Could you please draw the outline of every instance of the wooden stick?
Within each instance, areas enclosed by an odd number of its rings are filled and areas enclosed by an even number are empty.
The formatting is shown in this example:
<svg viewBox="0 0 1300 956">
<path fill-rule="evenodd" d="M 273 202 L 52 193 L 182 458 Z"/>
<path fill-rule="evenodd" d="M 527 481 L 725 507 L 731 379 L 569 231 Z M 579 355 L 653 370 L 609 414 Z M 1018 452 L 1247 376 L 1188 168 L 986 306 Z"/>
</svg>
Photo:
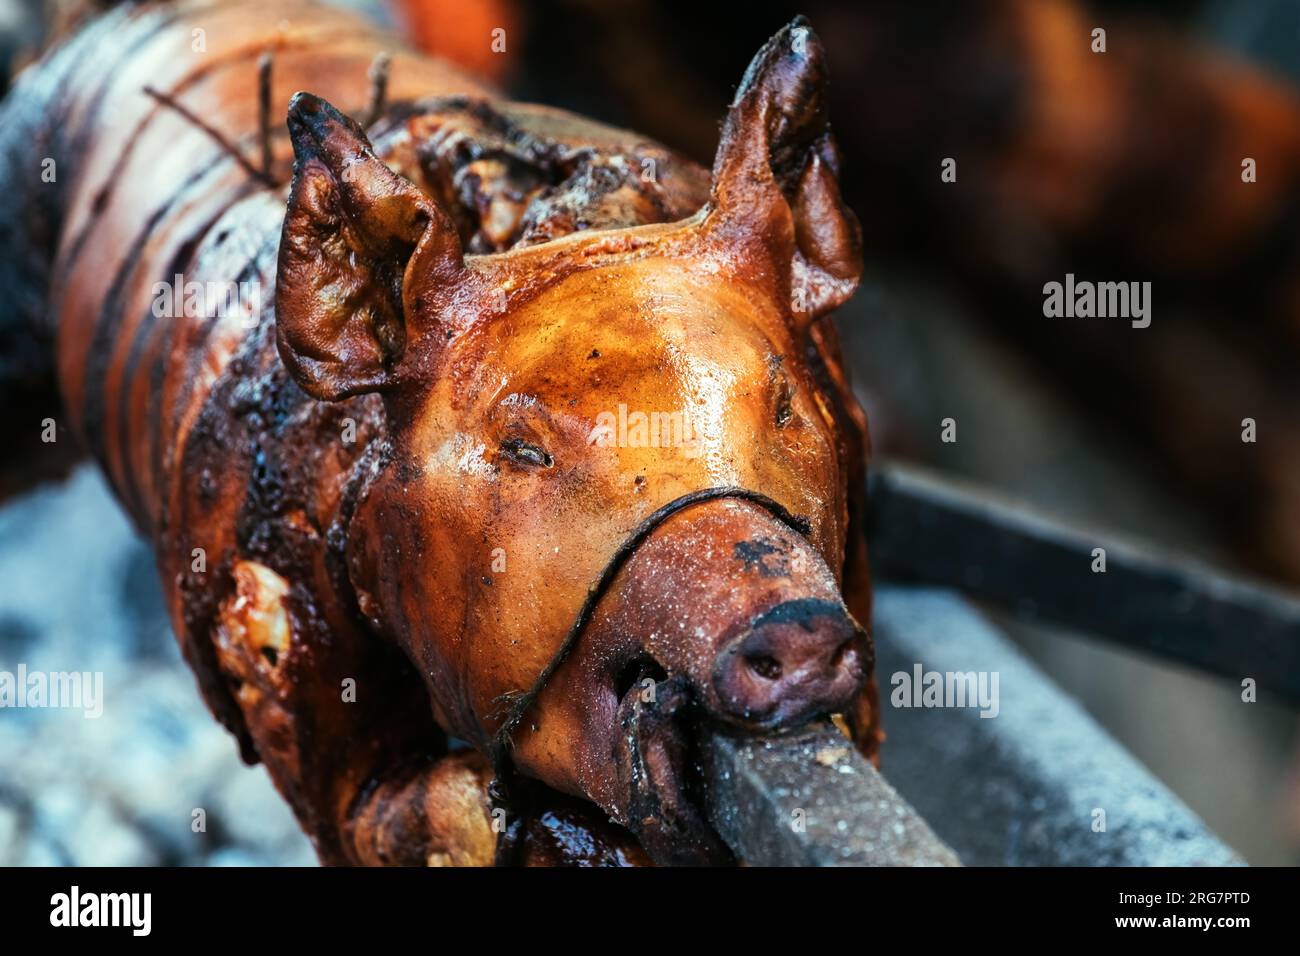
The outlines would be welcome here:
<svg viewBox="0 0 1300 956">
<path fill-rule="evenodd" d="M 370 81 L 370 96 L 365 121 L 362 125 L 367 129 L 378 120 L 386 102 L 387 88 L 391 62 L 391 57 L 388 52 L 384 51 L 377 54 L 370 67 L 368 73 Z"/>
<path fill-rule="evenodd" d="M 270 176 L 253 165 L 243 154 L 238 147 L 228 141 L 224 135 L 206 123 L 168 94 L 162 92 L 150 86 L 144 86 L 144 92 L 164 106 L 174 110 L 187 121 L 203 132 L 234 159 L 249 175 L 273 188 L 278 185 Z"/>
<path fill-rule="evenodd" d="M 258 65 L 259 79 L 259 134 L 261 147 L 262 169 L 267 180 L 272 180 L 272 158 L 270 121 L 273 53 L 267 52 L 260 57 Z"/>
</svg>

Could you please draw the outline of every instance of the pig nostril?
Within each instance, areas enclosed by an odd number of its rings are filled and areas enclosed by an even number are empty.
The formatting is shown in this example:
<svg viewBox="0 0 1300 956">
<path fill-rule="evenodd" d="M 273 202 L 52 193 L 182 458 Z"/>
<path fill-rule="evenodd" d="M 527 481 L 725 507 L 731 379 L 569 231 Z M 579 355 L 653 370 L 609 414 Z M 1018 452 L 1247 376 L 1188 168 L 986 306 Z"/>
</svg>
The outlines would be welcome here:
<svg viewBox="0 0 1300 956">
<path fill-rule="evenodd" d="M 768 655 L 745 657 L 746 664 L 757 676 L 770 681 L 774 681 L 780 678 L 782 674 L 782 667 L 776 659 Z"/>
<path fill-rule="evenodd" d="M 851 648 L 853 641 L 849 639 L 840 644 L 836 649 L 831 659 L 830 664 L 832 670 L 838 671 L 842 666 L 845 658 Z"/>
</svg>

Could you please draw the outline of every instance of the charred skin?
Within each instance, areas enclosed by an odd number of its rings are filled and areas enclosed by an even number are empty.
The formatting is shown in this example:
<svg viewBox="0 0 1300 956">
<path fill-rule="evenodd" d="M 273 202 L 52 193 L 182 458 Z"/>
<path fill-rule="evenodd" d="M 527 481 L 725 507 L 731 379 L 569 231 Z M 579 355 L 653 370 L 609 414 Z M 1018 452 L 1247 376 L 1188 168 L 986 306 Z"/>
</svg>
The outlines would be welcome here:
<svg viewBox="0 0 1300 956">
<path fill-rule="evenodd" d="M 21 248 L 54 218 L 60 228 L 42 270 L 49 300 L 31 294 L 4 322 L 53 317 L 59 383 L 68 416 L 156 552 L 178 638 L 212 710 L 272 776 L 326 863 L 449 864 L 524 863 L 724 862 L 729 856 L 702 819 L 689 783 L 692 741 L 705 720 L 765 731 L 840 712 L 868 754 L 878 743 L 870 675 L 869 588 L 860 526 L 867 435 L 825 314 L 852 294 L 860 270 L 857 223 L 838 198 L 837 159 L 822 100 L 824 66 L 815 35 L 797 20 L 758 53 L 728 117 L 712 175 L 639 138 L 548 109 L 501 102 L 469 80 L 336 12 L 305 4 L 177 4 L 113 10 L 25 75 L 4 110 L 45 109 L 47 125 L 16 115 L 67 171 L 49 193 L 24 193 L 4 235 Z M 592 586 L 646 518 L 691 494 L 720 487 L 752 492 L 773 507 L 727 494 L 674 510 L 626 556 L 566 655 L 509 736 L 510 802 L 488 762 L 509 709 L 557 656 Z M 256 61 L 274 53 L 272 102 L 290 103 L 287 130 L 272 140 L 271 188 L 185 117 L 141 91 L 146 82 L 192 110 L 236 147 L 256 156 Z M 243 281 L 266 290 L 250 321 L 243 313 L 158 315 L 158 286 L 180 273 L 188 283 Z M 696 430 L 666 444 L 625 441 L 609 422 L 620 408 L 689 415 Z M 393 55 L 387 103 L 366 129 L 330 103 L 366 115 L 367 69 L 380 51 Z M 448 733 L 478 750 L 450 752 Z M 197 28 L 207 36 L 201 56 L 190 49 Z"/>
</svg>

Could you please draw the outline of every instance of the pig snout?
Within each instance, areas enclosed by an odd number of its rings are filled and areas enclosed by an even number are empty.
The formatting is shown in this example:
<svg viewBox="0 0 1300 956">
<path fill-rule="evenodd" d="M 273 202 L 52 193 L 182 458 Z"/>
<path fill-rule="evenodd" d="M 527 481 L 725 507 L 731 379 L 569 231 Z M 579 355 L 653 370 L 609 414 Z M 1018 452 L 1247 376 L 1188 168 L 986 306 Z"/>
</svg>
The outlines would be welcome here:
<svg viewBox="0 0 1300 956">
<path fill-rule="evenodd" d="M 862 687 L 866 677 L 868 650 L 866 635 L 852 621 L 838 602 L 815 598 L 798 598 L 785 601 L 758 615 L 745 632 L 727 644 L 718 655 L 712 673 L 712 688 L 721 718 L 753 725 L 795 725 L 821 714 L 839 712 L 849 706 Z"/>
<path fill-rule="evenodd" d="M 638 635 L 638 653 L 647 654 L 667 675 L 681 675 L 704 714 L 722 722 L 765 730 L 787 727 L 848 708 L 865 683 L 872 665 L 869 638 L 844 608 L 835 576 L 820 553 L 805 536 L 753 503 L 725 499 L 698 505 L 672 518 L 640 546 L 618 581 L 610 623 L 623 635 Z"/>
<path fill-rule="evenodd" d="M 665 520 L 638 544 L 599 601 L 589 625 L 546 693 L 553 704 L 549 716 L 518 737 L 515 761 L 552 786 L 588 797 L 634 831 L 656 862 L 715 862 L 728 856 L 700 806 L 699 744 L 710 723 L 757 734 L 791 729 L 820 716 L 850 712 L 873 667 L 871 640 L 844 607 L 833 565 L 840 556 L 825 557 L 810 537 L 755 502 L 721 497 L 684 508 Z"/>
</svg>

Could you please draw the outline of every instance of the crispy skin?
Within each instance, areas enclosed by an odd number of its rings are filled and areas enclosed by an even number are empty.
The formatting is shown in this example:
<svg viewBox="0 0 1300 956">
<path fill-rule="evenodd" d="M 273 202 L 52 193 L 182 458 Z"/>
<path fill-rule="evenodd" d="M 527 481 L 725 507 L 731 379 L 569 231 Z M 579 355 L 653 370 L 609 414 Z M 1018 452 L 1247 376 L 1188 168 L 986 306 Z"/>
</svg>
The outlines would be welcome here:
<svg viewBox="0 0 1300 956">
<path fill-rule="evenodd" d="M 87 31 L 112 30 L 121 58 L 52 56 L 23 82 L 54 87 L 59 158 L 77 173 L 57 187 L 58 244 L 48 271 L 60 386 L 71 420 L 141 529 L 153 539 L 179 641 L 212 710 L 240 739 L 246 759 L 263 761 L 326 863 L 486 863 L 497 849 L 492 809 L 503 809 L 515 862 L 631 865 L 647 861 L 625 824 L 664 861 L 713 862 L 704 832 L 647 842 L 656 807 L 688 807 L 662 787 L 643 805 L 613 742 L 610 703 L 624 668 L 642 657 L 657 664 L 692 721 L 712 707 L 713 656 L 779 603 L 817 597 L 828 610 L 799 624 L 814 639 L 840 641 L 835 668 L 793 681 L 790 713 L 848 708 L 864 747 L 874 748 L 873 710 L 856 699 L 870 661 L 866 636 L 837 608 L 866 437 L 831 338 L 808 329 L 855 288 L 859 264 L 856 222 L 838 199 L 835 148 L 825 124 L 821 51 L 805 25 L 791 25 L 759 53 L 729 116 L 712 176 L 639 137 L 550 110 L 502 102 L 445 66 L 413 55 L 344 15 L 305 4 L 181 4 L 116 11 Z M 807 523 L 807 536 L 750 503 L 716 500 L 677 515 L 622 572 L 571 656 L 528 712 L 509 754 L 514 772 L 542 783 L 514 786 L 506 807 L 490 803 L 483 757 L 449 750 L 447 732 L 489 752 L 506 708 L 554 658 L 590 587 L 640 520 L 684 493 L 722 485 L 752 489 Z M 256 60 L 274 52 L 273 103 L 290 101 L 288 135 L 273 138 L 270 177 L 292 184 L 270 188 L 192 121 L 140 90 L 148 81 L 248 155 L 256 155 Z M 689 410 L 706 426 L 699 445 L 599 443 L 591 424 L 620 404 L 653 411 Z M 157 308 L 176 274 L 186 283 L 240 283 L 262 292 L 250 315 Z M 639 606 L 630 598 L 659 582 L 678 593 L 685 550 L 721 557 L 696 575 L 724 599 Z M 367 131 L 327 100 L 365 115 L 366 69 L 380 50 L 393 53 L 388 102 Z M 668 754 L 691 728 L 662 715 L 643 722 Z M 781 571 L 747 559 L 743 540 L 792 556 Z M 855 589 L 868 586 L 858 544 L 847 555 Z"/>
</svg>

